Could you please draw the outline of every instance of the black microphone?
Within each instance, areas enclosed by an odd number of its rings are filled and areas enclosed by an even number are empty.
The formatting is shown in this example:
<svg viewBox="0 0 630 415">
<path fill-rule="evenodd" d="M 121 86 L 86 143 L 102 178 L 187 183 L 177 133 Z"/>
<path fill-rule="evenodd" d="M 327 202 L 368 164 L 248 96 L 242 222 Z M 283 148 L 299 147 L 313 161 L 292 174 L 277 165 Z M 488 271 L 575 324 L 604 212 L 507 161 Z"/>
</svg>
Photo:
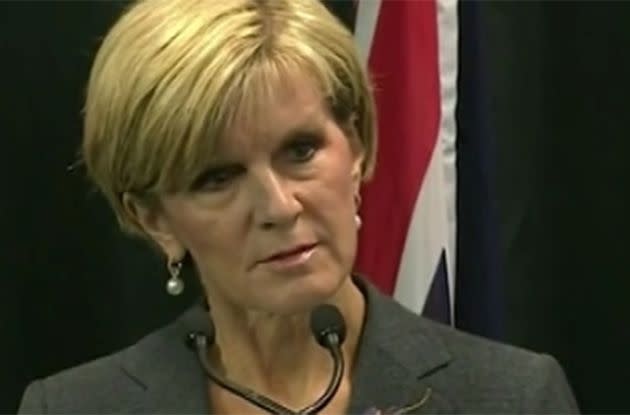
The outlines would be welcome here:
<svg viewBox="0 0 630 415">
<path fill-rule="evenodd" d="M 328 304 L 324 304 L 319 306 L 311 313 L 310 324 L 311 331 L 318 343 L 323 347 L 329 349 L 335 343 L 341 344 L 345 341 L 346 331 L 345 321 L 339 311 L 335 306 Z"/>
<path fill-rule="evenodd" d="M 310 317 L 310 328 L 318 344 L 327 349 L 330 353 L 333 360 L 333 373 L 330 381 L 326 389 L 319 399 L 312 404 L 296 412 L 248 388 L 240 386 L 221 376 L 213 370 L 208 360 L 207 353 L 208 348 L 213 346 L 215 341 L 215 329 L 211 320 L 209 323 L 208 332 L 190 332 L 187 337 L 187 343 L 190 348 L 194 349 L 208 378 L 223 388 L 244 399 L 256 406 L 273 414 L 294 415 L 309 415 L 317 413 L 331 401 L 339 387 L 344 369 L 344 361 L 341 347 L 346 336 L 346 326 L 342 315 L 335 306 L 324 304 L 314 309 Z"/>
</svg>

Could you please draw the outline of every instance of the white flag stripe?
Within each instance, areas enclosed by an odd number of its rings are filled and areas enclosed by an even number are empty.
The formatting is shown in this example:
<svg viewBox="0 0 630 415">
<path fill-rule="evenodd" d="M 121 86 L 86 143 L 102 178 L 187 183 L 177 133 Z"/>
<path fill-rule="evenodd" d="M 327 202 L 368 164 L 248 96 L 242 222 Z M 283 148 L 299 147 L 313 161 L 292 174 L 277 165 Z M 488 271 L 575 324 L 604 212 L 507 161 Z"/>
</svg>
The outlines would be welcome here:
<svg viewBox="0 0 630 415">
<path fill-rule="evenodd" d="M 439 142 L 442 147 L 444 174 L 444 183 L 448 229 L 448 243 L 446 253 L 447 270 L 449 281 L 451 316 L 454 316 L 456 268 L 456 234 L 457 230 L 456 211 L 457 178 L 456 165 L 456 122 L 455 115 L 457 99 L 458 49 L 458 16 L 457 12 L 458 0 L 437 0 L 438 22 L 438 41 L 440 76 L 441 106 L 441 115 L 439 135 Z"/>
<path fill-rule="evenodd" d="M 367 67 L 370 52 L 375 31 L 381 4 L 381 0 L 362 0 L 358 2 L 355 27 L 355 38 L 359 51 L 360 56 Z"/>
</svg>

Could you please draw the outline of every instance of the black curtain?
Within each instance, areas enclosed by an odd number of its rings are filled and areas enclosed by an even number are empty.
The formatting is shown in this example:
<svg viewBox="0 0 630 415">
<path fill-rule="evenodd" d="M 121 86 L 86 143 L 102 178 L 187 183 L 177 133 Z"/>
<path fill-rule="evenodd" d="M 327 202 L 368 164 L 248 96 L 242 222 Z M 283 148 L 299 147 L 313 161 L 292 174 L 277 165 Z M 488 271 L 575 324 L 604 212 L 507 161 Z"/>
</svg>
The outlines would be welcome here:
<svg viewBox="0 0 630 415">
<path fill-rule="evenodd" d="M 630 167 L 627 160 L 630 149 L 628 124 L 630 80 L 630 2 L 570 1 L 481 2 L 461 2 L 460 9 L 464 17 L 476 8 L 488 80 L 488 110 L 496 139 L 498 200 L 504 253 L 507 311 L 505 328 L 507 341 L 555 355 L 565 367 L 584 411 L 594 413 L 629 412 L 630 404 L 626 390 L 630 380 L 630 329 L 626 321 L 630 313 L 630 264 L 626 250 L 629 245 Z"/>
<path fill-rule="evenodd" d="M 626 122 L 630 108 L 626 99 L 629 86 L 630 3 L 623 2 L 478 2 L 479 29 L 487 60 L 490 123 L 496 140 L 498 200 L 504 269 L 507 313 L 504 323 L 507 341 L 556 355 L 565 366 L 585 412 L 630 412 L 624 389 L 630 380 L 630 335 L 624 320 L 630 315 L 630 281 L 625 249 L 628 244 L 628 192 L 630 173 L 626 160 L 629 148 Z M 85 182 L 82 171 L 69 172 L 67 167 L 75 161 L 81 134 L 81 109 L 87 73 L 99 40 L 126 2 L 53 2 L 0 2 L 1 65 L 0 124 L 0 271 L 4 285 L 0 295 L 1 331 L 0 412 L 14 412 L 26 382 L 124 347 L 175 316 L 195 298 L 199 288 L 190 280 L 185 296 L 173 300 L 163 290 L 167 277 L 161 258 L 143 245 L 121 234 L 104 200 Z M 353 21 L 352 3 L 332 0 L 328 4 L 350 26 Z M 468 13 L 468 1 L 462 1 L 461 13 Z"/>
<path fill-rule="evenodd" d="M 2 290 L 0 345 L 1 366 L 0 377 L 0 413 L 14 412 L 27 382 L 122 348 L 173 317 L 186 307 L 196 293 L 196 286 L 191 281 L 184 297 L 171 299 L 163 289 L 167 276 L 162 259 L 143 244 L 122 235 L 104 199 L 91 188 L 80 168 L 73 172 L 68 169 L 77 159 L 82 127 L 81 112 L 88 72 L 99 39 L 122 9 L 122 2 L 27 2 L 0 2 L 2 57 L 0 76 L 2 84 L 0 166 L 2 189 L 0 200 L 0 220 L 2 235 L 0 246 L 0 272 L 5 286 Z"/>
</svg>

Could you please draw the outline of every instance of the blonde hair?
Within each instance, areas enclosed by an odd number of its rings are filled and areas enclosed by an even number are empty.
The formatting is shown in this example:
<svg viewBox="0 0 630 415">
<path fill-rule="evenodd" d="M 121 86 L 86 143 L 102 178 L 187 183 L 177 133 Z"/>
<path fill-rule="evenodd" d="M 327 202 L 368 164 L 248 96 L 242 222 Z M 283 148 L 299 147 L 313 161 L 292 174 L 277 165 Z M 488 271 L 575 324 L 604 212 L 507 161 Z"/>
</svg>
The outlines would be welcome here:
<svg viewBox="0 0 630 415">
<path fill-rule="evenodd" d="M 110 202 L 124 230 L 143 235 L 141 228 L 123 207 L 123 193 L 156 194 L 186 189 L 205 166 L 214 144 L 234 118 L 238 109 L 248 102 L 262 99 L 273 82 L 295 69 L 307 74 L 318 83 L 330 103 L 332 112 L 339 121 L 354 119 L 353 127 L 364 151 L 363 176 L 368 177 L 373 169 L 376 149 L 375 112 L 369 81 L 358 56 L 352 35 L 318 0 L 144 0 L 133 3 L 107 34 L 96 56 L 88 82 L 82 155 L 88 174 Z"/>
</svg>

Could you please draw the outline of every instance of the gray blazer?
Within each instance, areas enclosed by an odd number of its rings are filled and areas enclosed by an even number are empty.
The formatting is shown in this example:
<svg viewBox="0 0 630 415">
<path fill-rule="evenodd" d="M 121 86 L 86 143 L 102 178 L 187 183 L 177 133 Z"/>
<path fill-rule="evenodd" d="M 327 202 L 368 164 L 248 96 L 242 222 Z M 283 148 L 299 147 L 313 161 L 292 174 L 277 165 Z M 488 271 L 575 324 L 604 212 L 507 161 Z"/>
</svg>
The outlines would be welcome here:
<svg viewBox="0 0 630 415">
<path fill-rule="evenodd" d="M 394 408 L 405 413 L 578 413 L 577 405 L 561 368 L 553 358 L 485 340 L 424 319 L 410 312 L 365 282 L 358 282 L 367 298 L 367 316 L 353 375 L 353 387 L 348 414 L 364 414 L 371 408 L 383 409 Z M 207 380 L 195 354 L 184 344 L 187 332 L 205 329 L 207 316 L 203 306 L 199 305 L 192 308 L 172 324 L 149 335 L 131 347 L 111 355 L 30 384 L 23 397 L 19 413 L 110 414 L 209 414 Z"/>
</svg>

